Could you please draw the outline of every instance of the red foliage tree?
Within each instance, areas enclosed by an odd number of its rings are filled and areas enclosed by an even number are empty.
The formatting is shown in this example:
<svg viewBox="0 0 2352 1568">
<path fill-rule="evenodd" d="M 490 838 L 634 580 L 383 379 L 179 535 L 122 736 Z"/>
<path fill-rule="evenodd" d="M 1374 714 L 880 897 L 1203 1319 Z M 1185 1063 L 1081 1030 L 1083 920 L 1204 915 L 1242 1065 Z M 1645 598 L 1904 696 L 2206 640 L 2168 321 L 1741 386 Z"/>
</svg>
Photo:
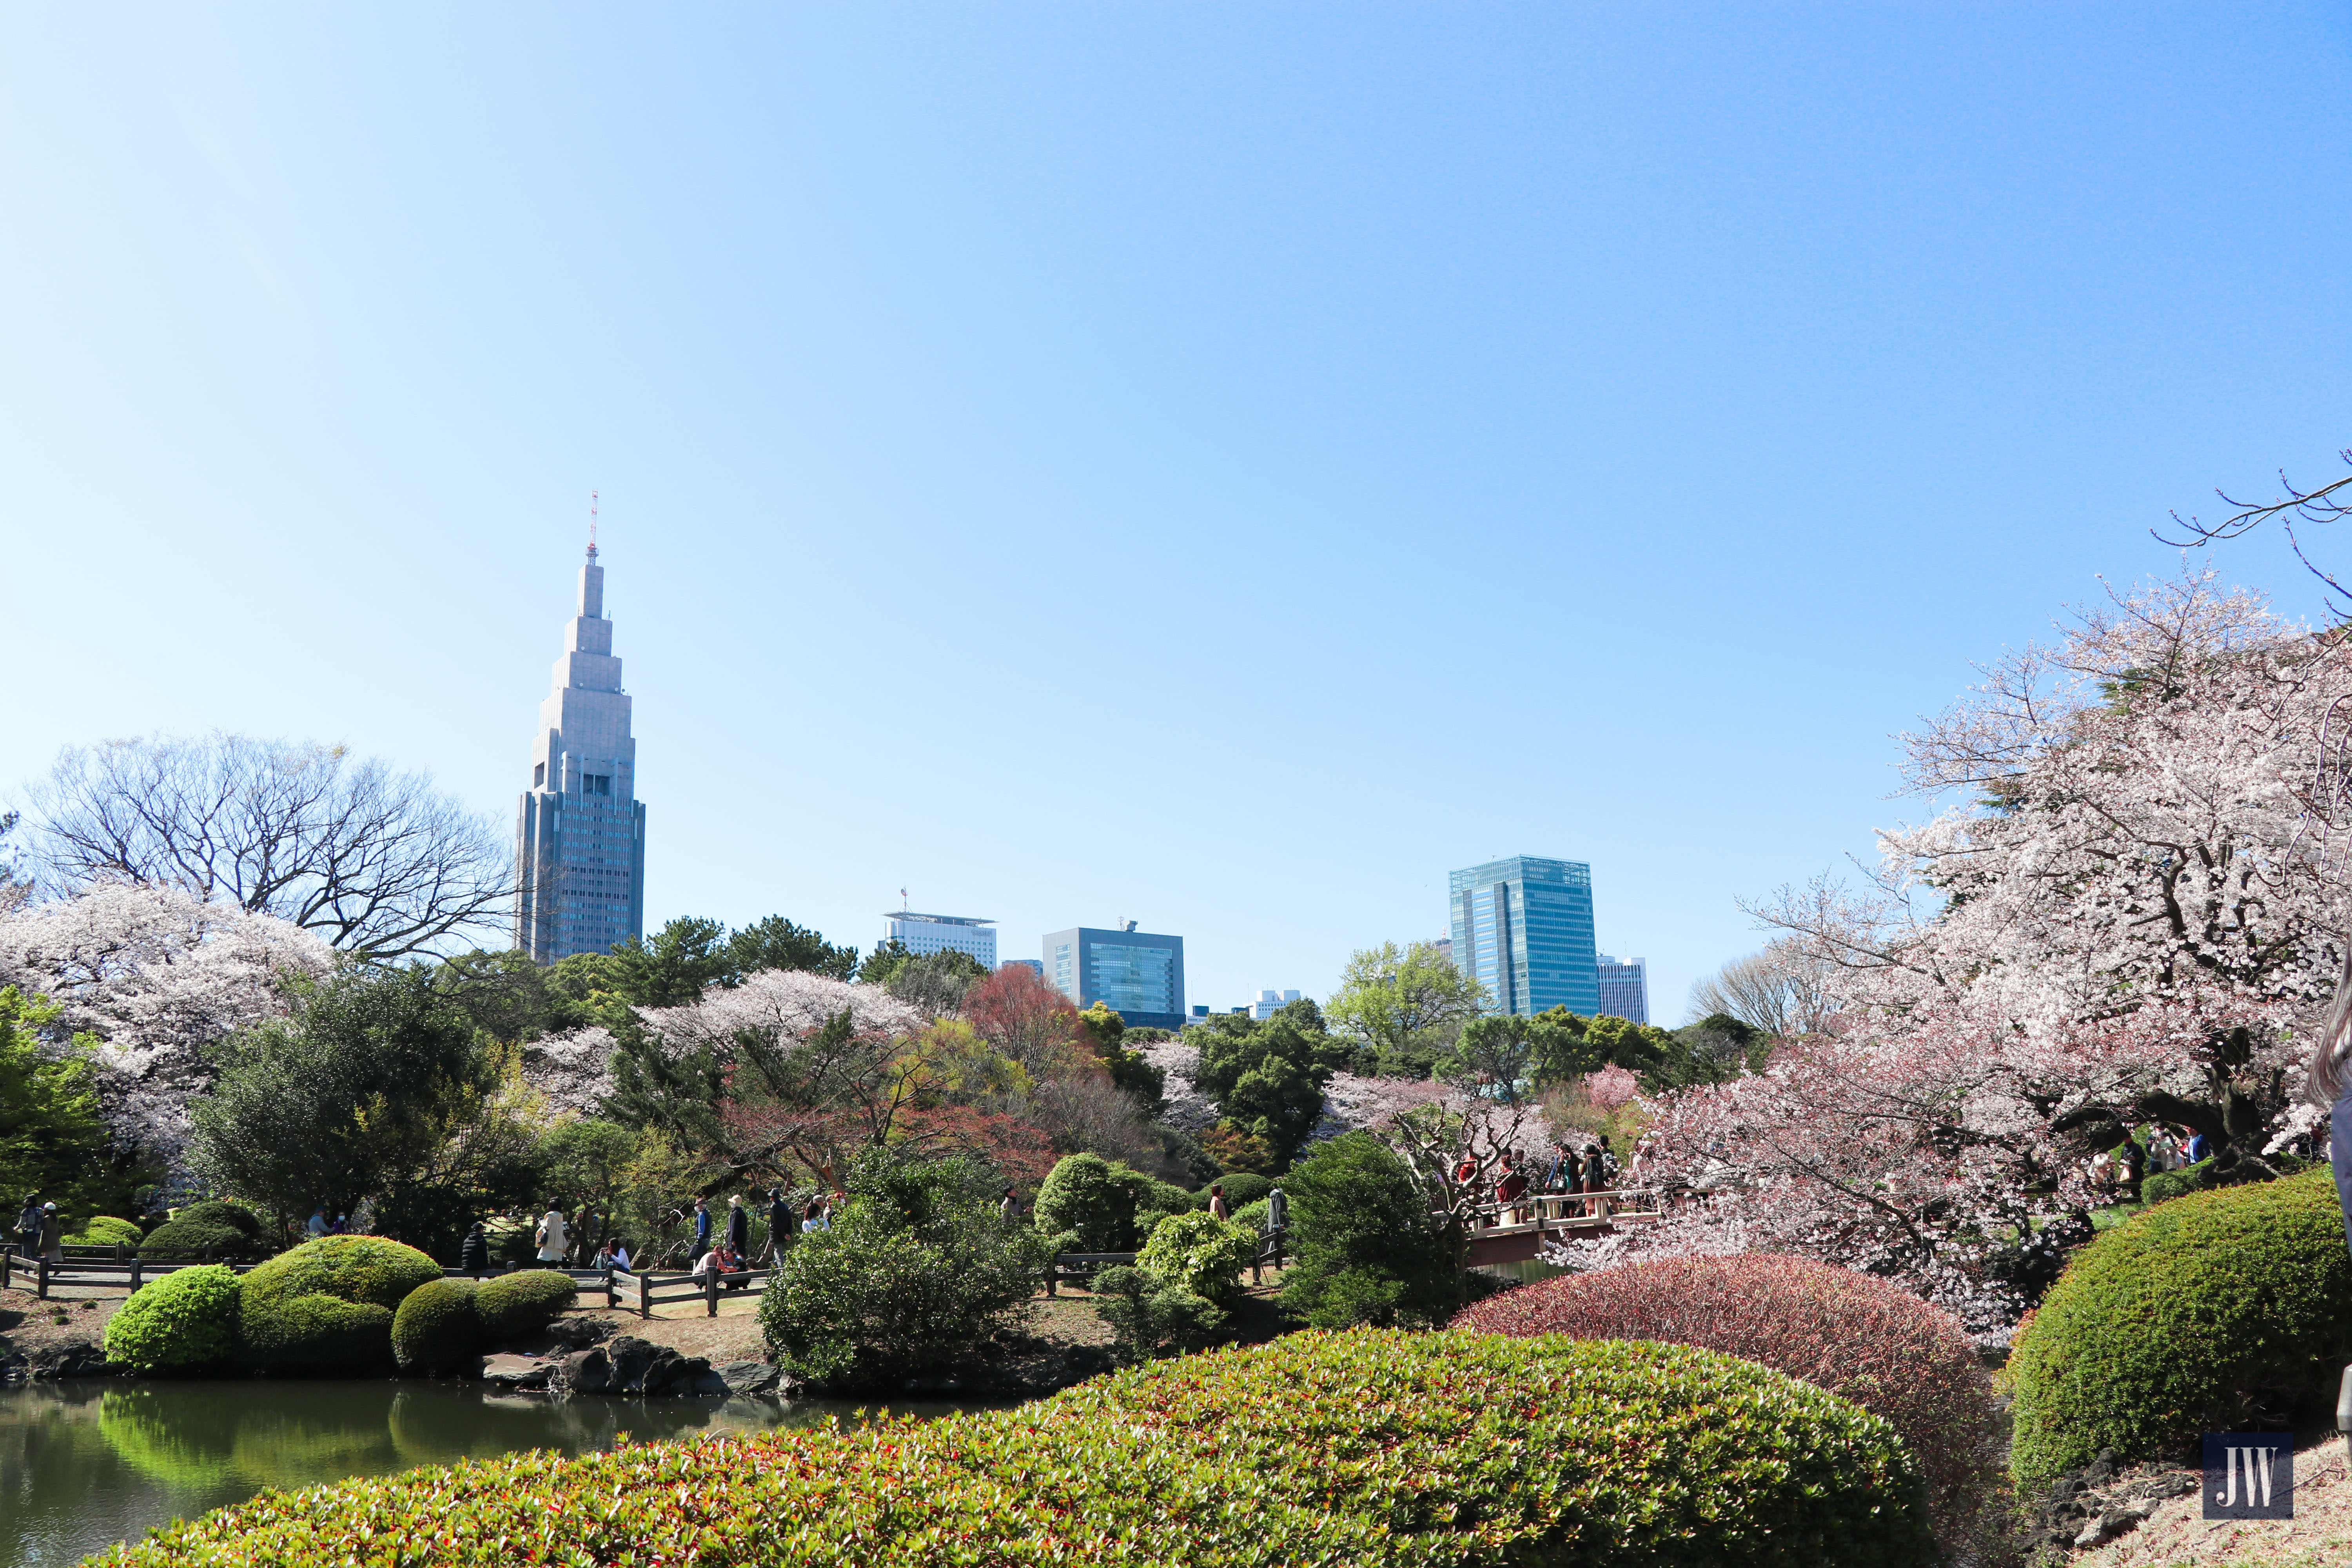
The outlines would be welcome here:
<svg viewBox="0 0 2352 1568">
<path fill-rule="evenodd" d="M 1024 965 L 1009 965 L 996 971 L 967 994 L 962 1006 L 962 1016 L 992 1047 L 1038 1077 L 1066 1064 L 1066 1058 L 1079 1047 L 1081 1033 L 1078 1011 L 1070 999 L 1046 983 L 1037 972 Z"/>
</svg>

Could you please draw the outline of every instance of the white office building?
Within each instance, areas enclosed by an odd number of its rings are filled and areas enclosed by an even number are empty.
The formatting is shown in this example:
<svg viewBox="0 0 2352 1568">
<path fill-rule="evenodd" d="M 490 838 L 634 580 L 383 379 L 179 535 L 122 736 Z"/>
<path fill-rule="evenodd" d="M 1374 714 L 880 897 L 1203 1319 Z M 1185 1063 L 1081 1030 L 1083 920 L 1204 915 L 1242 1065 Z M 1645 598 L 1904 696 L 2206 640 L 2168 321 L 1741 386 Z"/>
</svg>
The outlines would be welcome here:
<svg viewBox="0 0 2352 1568">
<path fill-rule="evenodd" d="M 1256 999 L 1250 1006 L 1250 1016 L 1256 1020 L 1269 1019 L 1283 1005 L 1301 999 L 1301 992 L 1296 989 L 1277 990 L 1269 988 L 1261 990 Z"/>
<path fill-rule="evenodd" d="M 950 950 L 963 952 L 992 971 L 997 966 L 997 938 L 992 919 L 920 913 L 902 910 L 886 912 L 885 942 L 897 941 L 918 957 Z"/>
</svg>

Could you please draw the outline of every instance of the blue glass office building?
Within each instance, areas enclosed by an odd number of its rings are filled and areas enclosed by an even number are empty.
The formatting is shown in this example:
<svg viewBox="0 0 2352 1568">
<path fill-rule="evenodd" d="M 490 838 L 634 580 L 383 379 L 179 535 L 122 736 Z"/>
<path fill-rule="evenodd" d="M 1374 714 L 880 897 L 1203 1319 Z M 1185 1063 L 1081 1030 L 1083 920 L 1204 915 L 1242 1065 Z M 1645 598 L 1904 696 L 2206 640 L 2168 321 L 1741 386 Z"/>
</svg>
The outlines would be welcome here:
<svg viewBox="0 0 2352 1568">
<path fill-rule="evenodd" d="M 1129 921 L 1118 929 L 1076 928 L 1043 938 L 1043 976 L 1083 1010 L 1101 1002 L 1120 1014 L 1128 1026 L 1181 1029 L 1186 1023 L 1181 937 L 1139 932 Z"/>
<path fill-rule="evenodd" d="M 1600 1012 L 1600 984 L 1589 864 L 1519 856 L 1452 872 L 1448 880 L 1454 961 L 1486 986 L 1491 1011 L 1531 1016 L 1559 1005 L 1584 1016 Z"/>
</svg>

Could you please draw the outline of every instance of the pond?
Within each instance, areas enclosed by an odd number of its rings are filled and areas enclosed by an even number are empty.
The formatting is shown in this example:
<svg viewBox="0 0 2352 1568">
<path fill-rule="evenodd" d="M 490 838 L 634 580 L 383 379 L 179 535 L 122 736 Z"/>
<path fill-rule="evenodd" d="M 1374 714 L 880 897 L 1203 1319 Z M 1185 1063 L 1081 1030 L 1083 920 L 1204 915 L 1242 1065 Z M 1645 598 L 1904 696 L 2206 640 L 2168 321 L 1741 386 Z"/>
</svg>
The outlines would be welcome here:
<svg viewBox="0 0 2352 1568">
<path fill-rule="evenodd" d="M 489 1393 L 478 1384 L 385 1382 L 83 1382 L 0 1389 L 0 1563 L 11 1568 L 64 1568 L 117 1542 L 139 1539 L 155 1526 L 248 1498 L 264 1489 L 289 1489 L 532 1447 L 575 1453 L 611 1447 L 620 1432 L 639 1442 L 814 1422 L 857 1408 L 849 1402 L 580 1397 L 562 1401 Z M 952 1406 L 910 1402 L 894 1409 L 929 1416 Z"/>
</svg>

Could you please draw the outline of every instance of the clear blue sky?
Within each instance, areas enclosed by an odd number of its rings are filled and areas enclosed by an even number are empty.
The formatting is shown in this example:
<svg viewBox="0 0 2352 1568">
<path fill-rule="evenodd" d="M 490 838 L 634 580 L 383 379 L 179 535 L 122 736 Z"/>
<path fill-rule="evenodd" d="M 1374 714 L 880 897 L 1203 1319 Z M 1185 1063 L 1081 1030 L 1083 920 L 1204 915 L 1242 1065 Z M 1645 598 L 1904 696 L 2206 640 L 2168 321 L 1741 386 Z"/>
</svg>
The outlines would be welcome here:
<svg viewBox="0 0 2352 1568">
<path fill-rule="evenodd" d="M 1268 984 L 1327 994 L 1349 949 L 1440 932 L 1448 868 L 1515 851 L 1591 860 L 1603 948 L 1652 959 L 1655 1013 L 1677 1022 L 1691 980 L 1759 941 L 1734 903 L 1834 866 L 1895 818 L 1893 736 L 2109 578 L 2175 569 L 2146 528 L 2224 486 L 2335 476 L 2347 418 L 2346 16 L 2321 6 L 1020 5 L 168 7 L 0 5 L 0 496 L 10 649 L 0 783 L 38 773 L 63 743 L 163 729 L 334 738 L 415 766 L 509 823 L 595 487 L 650 815 L 647 918 L 785 914 L 866 947 L 905 884 L 918 909 L 996 916 L 1012 955 L 1053 928 L 1129 917 L 1185 937 L 1192 1001 L 1230 1006 Z M 2313 599 L 2273 540 L 2232 548 L 2220 564 L 2303 610 Z"/>
</svg>

